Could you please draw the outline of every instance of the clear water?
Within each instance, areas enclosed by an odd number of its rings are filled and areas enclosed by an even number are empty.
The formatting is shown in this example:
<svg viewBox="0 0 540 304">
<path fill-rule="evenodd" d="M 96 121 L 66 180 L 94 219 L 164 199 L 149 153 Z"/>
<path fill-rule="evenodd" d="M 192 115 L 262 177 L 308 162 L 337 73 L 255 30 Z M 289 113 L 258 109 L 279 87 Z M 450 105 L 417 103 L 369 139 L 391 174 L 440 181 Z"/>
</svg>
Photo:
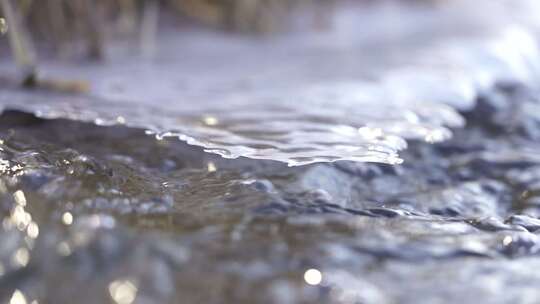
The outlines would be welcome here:
<svg viewBox="0 0 540 304">
<path fill-rule="evenodd" d="M 435 146 L 415 141 L 403 152 L 404 164 L 397 166 L 344 161 L 290 168 L 280 162 L 245 159 L 227 160 L 171 138 L 157 140 L 145 135 L 143 130 L 118 126 L 107 127 L 64 120 L 40 120 L 27 114 L 9 112 L 0 117 L 1 158 L 0 205 L 2 218 L 0 264 L 0 298 L 21 303 L 69 303 L 76 296 L 79 303 L 254 303 L 413 303 L 454 302 L 475 303 L 479 295 L 493 303 L 526 302 L 537 297 L 540 278 L 534 270 L 539 263 L 540 231 L 538 135 L 523 133 L 523 127 L 536 120 L 526 109 L 538 103 L 537 93 L 499 93 L 488 100 L 501 100 L 517 111 L 497 120 L 476 108 L 471 115 L 480 114 L 485 120 L 475 120 L 447 142 Z M 509 129 L 492 135 L 498 121 L 503 121 Z"/>
<path fill-rule="evenodd" d="M 496 8 L 502 3 L 485 3 L 485 9 L 492 14 L 491 18 L 478 19 L 477 14 L 462 14 L 470 8 L 464 1 L 440 7 L 406 6 L 397 4 L 377 5 L 353 15 L 348 7 L 337 13 L 339 22 L 334 30 L 318 33 L 300 33 L 278 38 L 247 38 L 201 31 L 178 34 L 164 34 L 162 40 L 163 50 L 151 61 L 124 55 L 106 65 L 75 66 L 58 63 L 43 63 L 43 73 L 52 77 L 89 80 L 93 90 L 86 96 L 44 95 L 39 97 L 23 92 L 5 92 L 0 101 L 4 107 L 30 111 L 44 118 L 67 118 L 106 124 L 121 124 L 148 129 L 159 137 L 172 136 L 227 158 L 245 157 L 280 161 L 292 166 L 341 160 L 364 161 L 397 164 L 401 162 L 398 152 L 407 146 L 405 140 L 443 141 L 451 136 L 450 128 L 462 127 L 465 120 L 455 111 L 471 109 L 478 94 L 490 90 L 497 81 L 534 83 L 540 73 L 540 55 L 530 24 L 524 21 L 528 15 L 515 4 L 511 10 L 520 17 L 511 18 L 507 10 L 503 16 Z M 366 23 L 368 29 L 359 30 L 358 19 Z"/>
<path fill-rule="evenodd" d="M 23 91 L 1 83 L 0 102 L 3 107 L 36 114 L 46 119 L 7 110 L 0 118 L 0 301 L 16 304 L 48 303 L 174 303 L 477 303 L 479 298 L 488 303 L 534 303 L 539 296 L 540 210 L 540 98 L 534 84 L 539 61 L 531 27 L 524 23 L 517 28 L 474 17 L 489 12 L 494 20 L 502 20 L 495 7 L 482 11 L 463 16 L 463 8 L 442 8 L 437 12 L 414 9 L 403 15 L 403 32 L 414 32 L 416 37 L 431 37 L 429 45 L 403 38 L 399 52 L 385 53 L 372 46 L 398 43 L 403 34 L 380 41 L 366 33 L 353 40 L 343 29 L 351 25 L 346 17 L 336 33 L 262 41 L 204 33 L 188 34 L 166 40 L 170 45 L 151 62 L 127 56 L 103 66 L 76 67 L 54 62 L 43 63 L 44 71 L 54 78 L 89 79 L 93 87 L 88 95 L 72 95 L 41 90 Z M 478 26 L 471 33 L 444 32 L 451 19 Z M 423 15 L 421 26 L 410 23 Z"/>
</svg>

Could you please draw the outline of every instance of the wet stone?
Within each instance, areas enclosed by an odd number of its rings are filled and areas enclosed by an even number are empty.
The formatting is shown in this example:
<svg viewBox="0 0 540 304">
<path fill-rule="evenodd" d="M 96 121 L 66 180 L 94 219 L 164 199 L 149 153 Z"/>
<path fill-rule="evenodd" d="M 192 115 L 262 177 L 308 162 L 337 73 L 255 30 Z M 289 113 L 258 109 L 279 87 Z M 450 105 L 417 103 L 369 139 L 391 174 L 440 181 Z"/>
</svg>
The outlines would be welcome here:
<svg viewBox="0 0 540 304">
<path fill-rule="evenodd" d="M 409 196 L 404 196 L 397 198 L 396 203 L 403 208 L 407 208 L 414 210 L 441 216 L 469 218 L 475 218 L 497 216 L 499 211 L 495 197 L 490 193 L 486 191 L 477 183 L 463 183 L 456 187 L 439 190 L 434 190 L 430 192 L 417 194 Z"/>
<path fill-rule="evenodd" d="M 515 225 L 521 226 L 525 228 L 530 232 L 534 232 L 539 229 L 540 229 L 540 220 L 526 215 L 511 215 L 505 222 L 510 224 Z"/>
<path fill-rule="evenodd" d="M 490 217 L 488 218 L 484 218 L 476 219 L 469 221 L 471 225 L 481 230 L 493 232 L 500 231 L 525 231 L 525 228 L 517 225 L 506 224 L 497 218 Z"/>
</svg>

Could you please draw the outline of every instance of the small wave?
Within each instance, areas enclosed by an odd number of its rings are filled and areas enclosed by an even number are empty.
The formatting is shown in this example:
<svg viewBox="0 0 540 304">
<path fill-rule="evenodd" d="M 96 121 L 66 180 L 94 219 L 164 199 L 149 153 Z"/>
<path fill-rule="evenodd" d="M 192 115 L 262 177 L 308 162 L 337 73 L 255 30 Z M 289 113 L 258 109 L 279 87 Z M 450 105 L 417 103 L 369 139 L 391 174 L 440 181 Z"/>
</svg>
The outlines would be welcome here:
<svg viewBox="0 0 540 304">
<path fill-rule="evenodd" d="M 371 7 L 351 17 L 351 11 L 337 12 L 340 22 L 333 31 L 319 34 L 302 34 L 261 40 L 204 32 L 180 37 L 168 36 L 162 38 L 167 47 L 154 61 L 147 62 L 129 57 L 114 61 L 106 66 L 81 68 L 67 65 L 44 63 L 43 70 L 51 74 L 87 78 L 95 87 L 89 95 L 79 96 L 6 90 L 0 93 L 0 103 L 3 107 L 29 111 L 46 118 L 65 118 L 105 124 L 120 124 L 147 129 L 158 137 L 174 137 L 228 158 L 244 157 L 280 161 L 292 166 L 343 160 L 397 164 L 402 162 L 398 152 L 406 147 L 406 140 L 421 140 L 431 143 L 447 140 L 451 135 L 451 129 L 461 127 L 466 123 L 459 112 L 473 109 L 477 96 L 501 82 L 533 84 L 540 74 L 540 53 L 530 20 L 532 2 L 523 0 L 514 2 L 502 1 L 474 3 L 475 8 L 485 6 L 486 10 L 476 13 L 465 11 L 470 7 L 465 0 L 435 8 L 394 6 L 397 10 L 388 10 L 388 4 Z M 490 17 L 483 21 L 477 18 L 488 13 Z M 392 27 L 387 29 L 384 22 L 394 22 Z M 365 20 L 360 30 L 358 20 Z"/>
</svg>

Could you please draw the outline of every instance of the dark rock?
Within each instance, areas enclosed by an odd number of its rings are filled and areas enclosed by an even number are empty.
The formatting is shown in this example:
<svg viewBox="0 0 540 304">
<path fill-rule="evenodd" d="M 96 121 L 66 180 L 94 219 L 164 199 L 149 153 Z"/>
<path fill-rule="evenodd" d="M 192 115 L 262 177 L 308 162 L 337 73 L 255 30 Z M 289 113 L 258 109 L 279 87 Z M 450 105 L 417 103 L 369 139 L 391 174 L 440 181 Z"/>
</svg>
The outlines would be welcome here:
<svg viewBox="0 0 540 304">
<path fill-rule="evenodd" d="M 530 232 L 534 232 L 540 229 L 540 220 L 535 218 L 530 217 L 526 215 L 512 215 L 504 221 L 506 222 L 504 223 L 521 226 L 528 230 Z"/>
</svg>

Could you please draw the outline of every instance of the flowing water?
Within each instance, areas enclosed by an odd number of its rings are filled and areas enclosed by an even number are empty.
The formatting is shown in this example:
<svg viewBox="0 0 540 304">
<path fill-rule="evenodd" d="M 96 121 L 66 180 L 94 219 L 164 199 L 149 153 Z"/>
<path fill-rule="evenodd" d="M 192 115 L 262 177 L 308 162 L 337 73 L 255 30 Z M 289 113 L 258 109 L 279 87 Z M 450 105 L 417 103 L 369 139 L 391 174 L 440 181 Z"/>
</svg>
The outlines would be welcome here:
<svg viewBox="0 0 540 304">
<path fill-rule="evenodd" d="M 540 58 L 528 10 L 503 7 L 503 1 L 482 3 L 491 17 L 481 19 L 463 2 L 438 8 L 375 6 L 364 13 L 342 12 L 334 32 L 314 34 L 301 33 L 281 38 L 245 38 L 199 31 L 161 37 L 167 46 L 152 60 L 137 60 L 125 54 L 105 65 L 76 66 L 46 61 L 41 68 L 52 77 L 87 79 L 94 86 L 88 94 L 20 90 L 3 83 L 0 103 L 6 110 L 0 118 L 0 208 L 2 217 L 0 259 L 0 301 L 14 303 L 258 303 L 473 303 L 480 299 L 492 303 L 536 303 L 540 277 L 534 269 L 540 264 L 540 156 L 540 98 L 535 83 L 540 75 Z M 359 13 L 370 27 L 363 30 L 356 28 Z M 401 21 L 392 28 L 380 16 Z M 2 69 L 9 75 L 11 66 L 3 62 Z"/>
<path fill-rule="evenodd" d="M 163 50 L 151 61 L 123 54 L 106 65 L 79 65 L 45 62 L 41 68 L 52 77 L 88 79 L 93 88 L 87 96 L 69 96 L 3 91 L 0 105 L 35 113 L 44 118 L 68 118 L 105 124 L 124 124 L 147 129 L 160 137 L 172 136 L 227 158 L 245 157 L 281 161 L 293 166 L 321 162 L 342 160 L 365 161 L 397 164 L 402 162 L 397 153 L 406 146 L 404 139 L 419 139 L 431 142 L 438 142 L 450 138 L 450 129 L 463 126 L 465 120 L 455 111 L 471 109 L 478 94 L 490 90 L 496 82 L 532 83 L 540 74 L 540 54 L 524 9 L 515 8 L 514 19 L 504 8 L 489 2 L 484 5 L 491 18 L 479 19 L 477 14 L 463 14 L 470 8 L 466 1 L 438 8 L 380 5 L 361 10 L 345 7 L 336 19 L 340 21 L 334 29 L 318 33 L 300 33 L 265 39 L 238 37 L 201 31 L 163 34 L 162 41 Z"/>
</svg>

